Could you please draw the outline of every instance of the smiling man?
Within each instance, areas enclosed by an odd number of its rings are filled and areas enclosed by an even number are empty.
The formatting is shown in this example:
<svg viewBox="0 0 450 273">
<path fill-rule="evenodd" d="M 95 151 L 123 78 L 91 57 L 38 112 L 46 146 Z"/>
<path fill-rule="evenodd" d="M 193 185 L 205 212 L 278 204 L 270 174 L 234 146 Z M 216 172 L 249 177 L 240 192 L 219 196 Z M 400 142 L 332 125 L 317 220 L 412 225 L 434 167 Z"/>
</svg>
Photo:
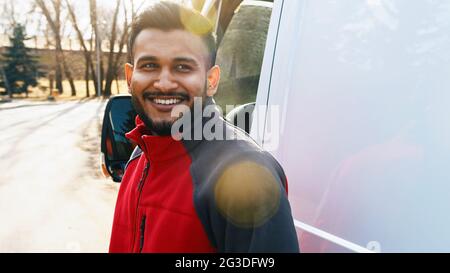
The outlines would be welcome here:
<svg viewBox="0 0 450 273">
<path fill-rule="evenodd" d="M 126 64 L 125 71 L 134 107 L 137 112 L 136 127 L 126 136 L 139 147 L 133 152 L 123 177 L 116 206 L 109 252 L 299 252 L 298 243 L 287 195 L 287 180 L 281 167 L 275 159 L 253 142 L 247 134 L 224 121 L 215 105 L 213 98 L 220 80 L 220 68 L 214 65 L 216 51 L 211 22 L 196 12 L 171 2 L 159 2 L 149 8 L 137 17 L 131 29 L 129 44 L 130 63 Z M 173 125 L 180 120 L 180 115 L 173 114 L 177 108 L 183 109 L 181 117 L 193 121 L 194 126 L 200 126 L 203 133 L 207 123 L 214 135 L 234 135 L 233 139 L 221 139 L 207 140 L 203 135 L 200 139 L 174 138 L 171 134 Z M 204 117 L 195 108 L 201 100 L 201 110 L 212 107 L 211 115 Z M 190 135 L 192 128 L 186 125 L 182 131 Z"/>
<path fill-rule="evenodd" d="M 220 68 L 214 65 L 215 59 L 215 42 L 211 32 L 211 27 L 206 19 L 197 14 L 194 18 L 189 10 L 178 8 L 173 4 L 161 4 L 151 9 L 141 15 L 132 32 L 129 45 L 133 50 L 131 54 L 133 64 L 126 64 L 125 70 L 130 89 L 133 95 L 133 104 L 145 124 L 157 135 L 170 135 L 171 126 L 175 120 L 171 115 L 172 110 L 175 106 L 183 104 L 193 109 L 194 97 L 206 98 L 215 94 L 220 76 Z M 156 15 L 155 10 L 159 8 L 161 12 Z M 206 82 L 210 82 L 205 91 Z M 173 19 L 178 19 L 178 22 L 173 22 Z"/>
</svg>

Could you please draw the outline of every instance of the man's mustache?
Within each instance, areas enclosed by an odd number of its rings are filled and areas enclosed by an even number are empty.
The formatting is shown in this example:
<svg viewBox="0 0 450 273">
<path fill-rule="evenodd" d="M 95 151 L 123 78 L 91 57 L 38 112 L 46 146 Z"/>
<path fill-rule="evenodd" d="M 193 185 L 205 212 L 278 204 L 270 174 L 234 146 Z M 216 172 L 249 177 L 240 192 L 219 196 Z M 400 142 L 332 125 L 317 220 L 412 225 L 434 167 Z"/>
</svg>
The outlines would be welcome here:
<svg viewBox="0 0 450 273">
<path fill-rule="evenodd" d="M 144 91 L 143 94 L 143 98 L 146 99 L 154 99 L 158 97 L 174 97 L 179 99 L 188 100 L 190 99 L 190 97 L 186 92 L 180 91 L 171 91 L 167 92 L 155 91 Z"/>
</svg>

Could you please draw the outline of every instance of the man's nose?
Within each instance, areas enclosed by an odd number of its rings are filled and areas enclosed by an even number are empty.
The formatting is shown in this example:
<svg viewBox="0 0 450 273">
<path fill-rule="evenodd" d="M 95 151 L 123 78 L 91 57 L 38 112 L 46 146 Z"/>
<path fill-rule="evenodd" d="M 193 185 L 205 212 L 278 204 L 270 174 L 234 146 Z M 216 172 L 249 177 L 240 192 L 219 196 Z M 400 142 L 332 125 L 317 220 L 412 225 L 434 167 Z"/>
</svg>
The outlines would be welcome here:
<svg viewBox="0 0 450 273">
<path fill-rule="evenodd" d="M 174 90 L 178 88 L 178 84 L 169 69 L 163 69 L 160 74 L 158 78 L 154 83 L 154 87 L 159 90 L 164 92 L 165 91 L 170 91 Z"/>
</svg>

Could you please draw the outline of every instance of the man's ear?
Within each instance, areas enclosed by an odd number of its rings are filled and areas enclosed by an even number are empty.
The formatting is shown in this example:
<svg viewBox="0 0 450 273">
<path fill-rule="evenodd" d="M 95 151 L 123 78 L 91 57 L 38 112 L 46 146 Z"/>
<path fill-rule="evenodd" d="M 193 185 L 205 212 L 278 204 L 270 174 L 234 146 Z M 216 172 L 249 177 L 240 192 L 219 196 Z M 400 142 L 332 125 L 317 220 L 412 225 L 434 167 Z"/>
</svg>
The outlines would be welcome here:
<svg viewBox="0 0 450 273">
<path fill-rule="evenodd" d="M 134 69 L 133 65 L 129 63 L 126 63 L 125 66 L 125 75 L 127 83 L 128 89 L 128 91 L 131 95 L 131 81 L 133 73 L 133 69 Z"/>
<path fill-rule="evenodd" d="M 207 77 L 207 96 L 211 97 L 215 95 L 216 94 L 220 79 L 220 68 L 218 65 L 214 65 L 208 72 Z"/>
</svg>

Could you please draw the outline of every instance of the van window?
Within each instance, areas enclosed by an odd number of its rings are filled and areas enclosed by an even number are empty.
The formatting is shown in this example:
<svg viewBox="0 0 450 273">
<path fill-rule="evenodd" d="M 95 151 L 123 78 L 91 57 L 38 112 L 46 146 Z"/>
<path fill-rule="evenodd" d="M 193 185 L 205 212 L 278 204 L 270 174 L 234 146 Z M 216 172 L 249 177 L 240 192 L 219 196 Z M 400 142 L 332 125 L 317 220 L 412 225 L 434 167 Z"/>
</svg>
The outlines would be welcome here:
<svg viewBox="0 0 450 273">
<path fill-rule="evenodd" d="M 323 0 L 319 1 L 304 1 L 302 18 L 292 19 L 301 5 L 295 1 L 284 1 L 283 14 L 286 18 L 281 21 L 280 32 L 270 91 L 270 102 L 280 96 L 283 126 L 278 148 L 274 152 L 286 171 L 289 182 L 289 196 L 295 219 L 362 247 L 375 246 L 382 252 L 437 251 L 450 252 L 450 5 L 448 1 L 353 0 L 345 1 Z M 342 251 L 342 247 L 299 229 L 301 249 L 305 251 Z M 284 28 L 293 28 L 296 32 L 284 33 Z M 283 26 L 283 22 L 296 24 Z M 299 43 L 290 48 L 293 41 Z"/>
<path fill-rule="evenodd" d="M 255 102 L 266 41 L 270 18 L 272 1 L 243 1 L 236 11 L 225 33 L 218 50 L 216 63 L 221 67 L 221 79 L 217 94 L 215 97 L 217 104 L 221 106 L 223 111 L 226 112 L 226 105 L 239 105 L 251 102 Z"/>
</svg>

